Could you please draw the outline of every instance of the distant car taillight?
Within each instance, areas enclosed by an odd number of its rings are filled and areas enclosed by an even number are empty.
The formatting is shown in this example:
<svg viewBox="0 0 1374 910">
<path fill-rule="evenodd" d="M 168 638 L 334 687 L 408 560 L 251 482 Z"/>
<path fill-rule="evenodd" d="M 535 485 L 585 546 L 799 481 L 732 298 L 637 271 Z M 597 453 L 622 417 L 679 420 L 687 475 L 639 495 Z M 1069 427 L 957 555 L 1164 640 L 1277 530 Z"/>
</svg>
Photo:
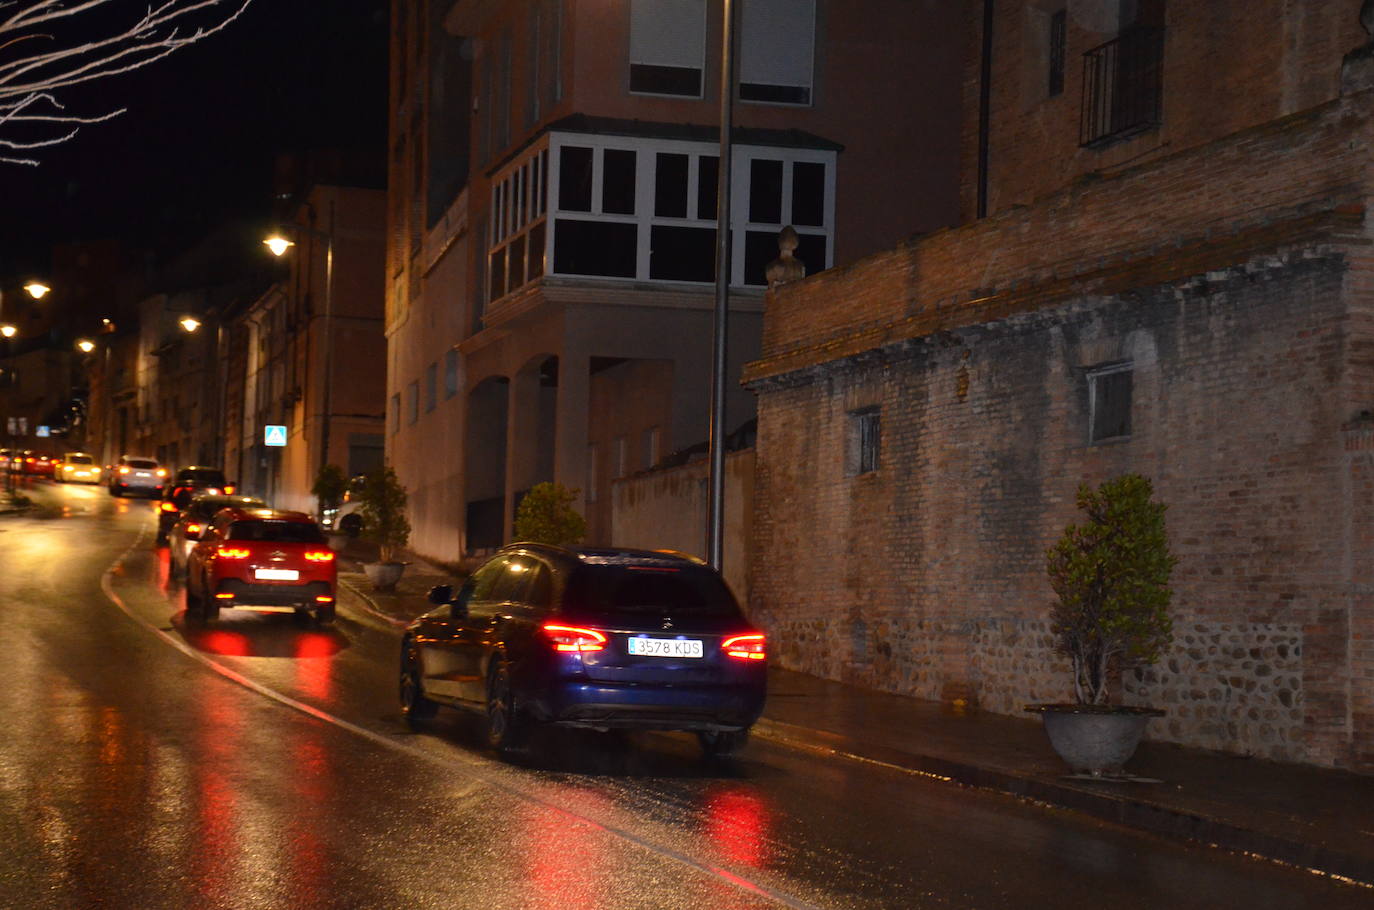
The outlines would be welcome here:
<svg viewBox="0 0 1374 910">
<path fill-rule="evenodd" d="M 218 556 L 228 559 L 242 559 L 247 558 L 250 554 L 249 550 L 240 548 L 224 547 L 218 547 L 216 552 Z"/>
<path fill-rule="evenodd" d="M 325 551 L 308 551 L 303 555 L 307 561 L 314 562 L 333 562 L 336 554 L 332 551 Z"/>
<path fill-rule="evenodd" d="M 176 505 L 172 502 L 168 501 L 163 501 L 160 506 L 161 510 L 167 512 L 177 512 L 178 510 Z"/>
<path fill-rule="evenodd" d="M 554 645 L 555 650 L 567 652 L 593 652 L 603 650 L 608 638 L 597 630 L 546 623 L 541 628 Z"/>
<path fill-rule="evenodd" d="M 722 648 L 728 657 L 747 660 L 762 660 L 766 658 L 765 635 L 758 633 L 752 633 L 728 637 L 722 643 Z"/>
<path fill-rule="evenodd" d="M 118 473 L 126 475 L 130 473 L 130 468 L 126 466 L 122 466 L 118 468 Z"/>
<path fill-rule="evenodd" d="M 201 525 L 194 523 L 189 523 L 185 529 L 188 534 L 195 533 L 200 533 L 202 529 Z"/>
<path fill-rule="evenodd" d="M 167 470 L 162 468 L 158 468 L 156 472 L 158 477 L 167 477 Z"/>
<path fill-rule="evenodd" d="M 232 485 L 225 485 L 222 492 L 226 495 L 232 495 L 235 491 L 236 487 Z"/>
</svg>

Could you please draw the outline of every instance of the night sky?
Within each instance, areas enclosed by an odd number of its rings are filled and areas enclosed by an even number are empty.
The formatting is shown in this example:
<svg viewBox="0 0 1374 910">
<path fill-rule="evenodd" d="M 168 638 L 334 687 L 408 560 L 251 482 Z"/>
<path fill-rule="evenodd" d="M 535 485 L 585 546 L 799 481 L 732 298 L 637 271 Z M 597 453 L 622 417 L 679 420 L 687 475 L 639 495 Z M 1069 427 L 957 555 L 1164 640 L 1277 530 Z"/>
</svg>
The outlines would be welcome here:
<svg viewBox="0 0 1374 910">
<path fill-rule="evenodd" d="M 148 247 L 164 257 L 233 217 L 271 217 L 274 164 L 280 153 L 336 148 L 372 152 L 381 166 L 386 142 L 387 0 L 253 0 L 245 14 L 222 32 L 139 71 L 66 91 L 59 96 L 71 113 L 94 114 L 127 106 L 128 112 L 112 121 L 86 126 L 66 145 L 10 155 L 40 158 L 41 166 L 0 165 L 0 282 L 43 273 L 52 244 L 117 236 L 135 247 Z M 120 15 L 146 9 L 146 0 L 112 0 Z"/>
</svg>

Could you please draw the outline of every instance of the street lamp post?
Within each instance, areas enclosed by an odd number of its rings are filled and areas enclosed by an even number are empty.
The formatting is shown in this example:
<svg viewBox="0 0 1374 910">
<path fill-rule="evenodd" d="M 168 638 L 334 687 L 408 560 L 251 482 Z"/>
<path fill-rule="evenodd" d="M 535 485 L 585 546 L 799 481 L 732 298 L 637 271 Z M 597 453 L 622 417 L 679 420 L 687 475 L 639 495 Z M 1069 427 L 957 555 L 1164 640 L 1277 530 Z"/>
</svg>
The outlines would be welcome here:
<svg viewBox="0 0 1374 910">
<path fill-rule="evenodd" d="M 293 223 L 287 226 L 289 229 L 303 232 L 325 241 L 325 271 L 323 367 L 322 412 L 320 416 L 320 449 L 317 470 L 328 464 L 331 438 L 333 367 L 333 308 L 332 304 L 334 260 L 335 206 L 331 198 L 329 206 L 328 229 L 322 231 L 308 225 Z M 296 243 L 274 234 L 263 241 L 275 257 L 281 257 Z"/>
</svg>

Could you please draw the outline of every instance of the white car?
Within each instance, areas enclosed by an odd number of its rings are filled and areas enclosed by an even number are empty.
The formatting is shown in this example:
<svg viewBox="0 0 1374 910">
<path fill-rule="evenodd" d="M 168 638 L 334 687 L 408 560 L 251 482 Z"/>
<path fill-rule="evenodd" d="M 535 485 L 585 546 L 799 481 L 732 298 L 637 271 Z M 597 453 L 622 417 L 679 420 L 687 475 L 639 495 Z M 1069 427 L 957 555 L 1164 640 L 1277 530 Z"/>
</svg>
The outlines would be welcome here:
<svg viewBox="0 0 1374 910">
<path fill-rule="evenodd" d="M 168 470 L 160 465 L 155 459 L 126 455 L 121 457 L 112 470 L 108 479 L 110 493 L 115 496 L 121 496 L 131 493 L 137 493 L 154 498 L 160 497 L 168 475 Z"/>
</svg>

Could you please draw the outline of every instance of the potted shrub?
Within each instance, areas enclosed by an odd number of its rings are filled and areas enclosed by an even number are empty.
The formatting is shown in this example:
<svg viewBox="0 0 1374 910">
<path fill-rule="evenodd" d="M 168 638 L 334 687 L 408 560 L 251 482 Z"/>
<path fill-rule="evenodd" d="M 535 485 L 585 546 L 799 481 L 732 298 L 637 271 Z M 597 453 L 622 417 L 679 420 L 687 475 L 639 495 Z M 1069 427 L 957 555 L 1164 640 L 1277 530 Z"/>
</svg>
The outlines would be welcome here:
<svg viewBox="0 0 1374 910">
<path fill-rule="evenodd" d="M 379 546 L 379 562 L 365 564 L 364 569 L 375 590 L 392 591 L 402 576 L 405 564 L 396 559 L 397 552 L 408 543 L 411 528 L 406 515 L 407 493 L 389 464 L 368 473 L 359 495 L 364 537 Z"/>
<path fill-rule="evenodd" d="M 317 500 L 317 514 L 322 523 L 328 527 L 331 520 L 335 518 L 342 502 L 347 488 L 347 480 L 341 467 L 334 464 L 326 464 L 321 466 L 310 492 Z M 341 549 L 343 541 L 337 534 L 331 534 L 329 540 L 332 549 Z"/>
<path fill-rule="evenodd" d="M 543 482 L 533 486 L 520 502 L 515 520 L 514 535 L 517 540 L 558 545 L 570 545 L 580 542 L 586 533 L 586 520 L 572 507 L 579 490 L 567 488 L 559 482 Z"/>
<path fill-rule="evenodd" d="M 1172 641 L 1170 574 L 1176 562 L 1169 549 L 1164 520 L 1166 505 L 1154 501 L 1151 481 L 1138 474 L 1128 474 L 1106 481 L 1096 491 L 1085 483 L 1078 489 L 1077 504 L 1087 517 L 1082 524 L 1070 525 L 1046 554 L 1046 571 L 1057 599 L 1052 613 L 1056 650 L 1070 659 L 1075 703 L 1030 706 L 1026 710 L 1041 713 L 1051 743 L 1075 772 L 1099 776 L 1117 773 L 1134 752 L 1149 718 L 1164 713 L 1159 709 L 1112 704 L 1110 685 L 1125 667 L 1154 664 Z"/>
</svg>

